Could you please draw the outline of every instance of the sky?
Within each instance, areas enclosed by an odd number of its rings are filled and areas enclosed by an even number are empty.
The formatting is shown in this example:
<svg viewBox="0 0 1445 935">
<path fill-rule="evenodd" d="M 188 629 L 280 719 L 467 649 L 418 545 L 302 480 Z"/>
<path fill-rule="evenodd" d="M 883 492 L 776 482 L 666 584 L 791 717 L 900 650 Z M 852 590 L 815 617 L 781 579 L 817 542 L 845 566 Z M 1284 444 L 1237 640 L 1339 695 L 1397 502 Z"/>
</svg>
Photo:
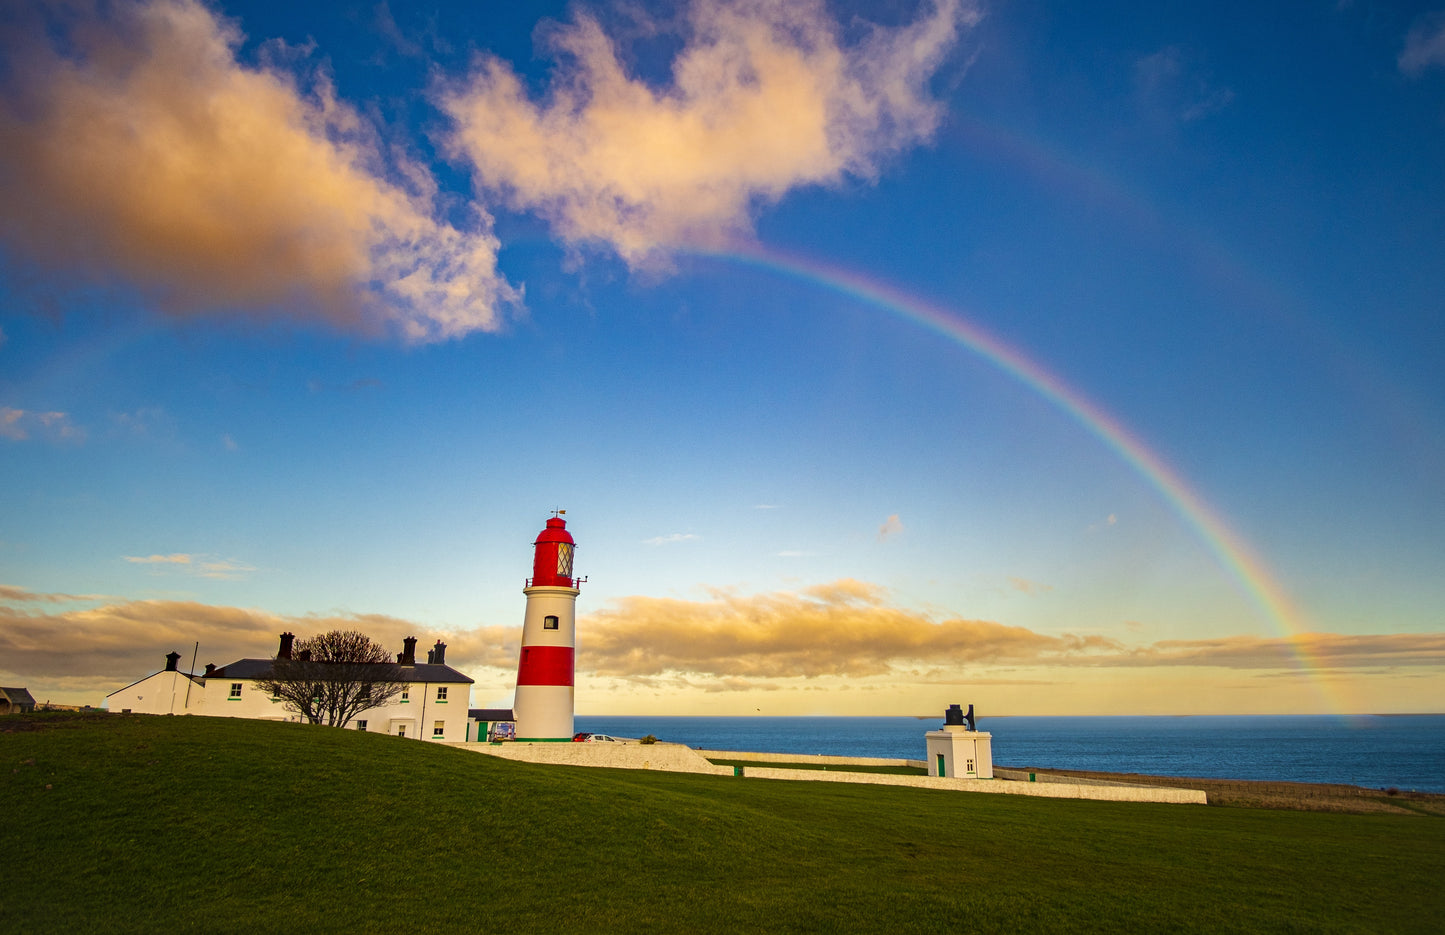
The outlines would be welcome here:
<svg viewBox="0 0 1445 935">
<path fill-rule="evenodd" d="M 578 542 L 578 714 L 929 715 L 968 702 L 982 715 L 1445 712 L 1445 5 L 1428 3 L 1175 4 L 854 0 L 532 3 L 20 2 L 0 11 L 0 678 L 55 703 L 94 704 L 182 652 L 184 667 L 274 655 L 278 633 L 357 629 L 398 650 L 403 636 L 448 642 L 448 662 L 474 678 L 473 705 L 510 706 L 533 538 L 560 508 Z"/>
</svg>

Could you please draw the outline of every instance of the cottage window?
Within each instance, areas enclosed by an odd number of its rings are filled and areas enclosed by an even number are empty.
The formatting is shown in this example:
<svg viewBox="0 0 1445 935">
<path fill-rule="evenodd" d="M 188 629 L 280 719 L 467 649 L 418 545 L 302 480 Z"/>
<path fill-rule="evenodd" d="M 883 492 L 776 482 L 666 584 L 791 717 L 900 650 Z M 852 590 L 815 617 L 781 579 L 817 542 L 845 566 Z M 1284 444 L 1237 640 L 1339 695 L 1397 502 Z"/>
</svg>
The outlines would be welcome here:
<svg viewBox="0 0 1445 935">
<path fill-rule="evenodd" d="M 444 721 L 434 721 L 433 738 L 441 738 L 444 734 Z"/>
<path fill-rule="evenodd" d="M 367 720 L 358 720 L 357 725 L 357 729 L 363 732 L 367 730 Z"/>
<path fill-rule="evenodd" d="M 232 699 L 238 699 L 241 697 L 242 687 L 242 683 L 231 683 L 229 698 Z"/>
<path fill-rule="evenodd" d="M 409 703 L 409 689 L 403 689 L 400 695 L 400 703 Z"/>
<path fill-rule="evenodd" d="M 549 615 L 544 618 L 544 629 L 554 630 L 559 628 L 559 618 L 555 615 Z"/>
<path fill-rule="evenodd" d="M 448 689 L 445 687 L 438 687 L 436 699 L 438 703 L 442 703 L 446 702 Z"/>
<path fill-rule="evenodd" d="M 397 736 L 402 738 L 406 738 L 406 729 L 405 725 L 399 725 L 397 731 Z"/>
</svg>

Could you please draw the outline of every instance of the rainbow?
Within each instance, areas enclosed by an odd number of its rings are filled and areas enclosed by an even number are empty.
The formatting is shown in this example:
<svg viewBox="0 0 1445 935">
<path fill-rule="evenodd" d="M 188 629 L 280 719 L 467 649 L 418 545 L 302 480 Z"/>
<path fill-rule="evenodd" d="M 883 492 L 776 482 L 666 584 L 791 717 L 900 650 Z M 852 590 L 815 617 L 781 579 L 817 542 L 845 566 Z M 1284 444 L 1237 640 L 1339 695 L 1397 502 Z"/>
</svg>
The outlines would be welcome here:
<svg viewBox="0 0 1445 935">
<path fill-rule="evenodd" d="M 1020 382 L 1072 418 L 1114 452 L 1160 494 L 1170 507 L 1193 529 L 1217 561 L 1287 641 L 1300 669 L 1310 675 L 1326 711 L 1342 713 L 1342 706 L 1330 699 L 1319 682 L 1320 665 L 1310 650 L 1309 631 L 1296 607 L 1252 548 L 1172 469 L 1150 448 L 1129 432 L 1119 421 L 1054 374 L 972 322 L 888 284 L 807 258 L 755 246 L 734 246 L 726 251 L 691 250 L 695 256 L 738 263 L 822 286 L 909 321 L 967 348 Z"/>
</svg>

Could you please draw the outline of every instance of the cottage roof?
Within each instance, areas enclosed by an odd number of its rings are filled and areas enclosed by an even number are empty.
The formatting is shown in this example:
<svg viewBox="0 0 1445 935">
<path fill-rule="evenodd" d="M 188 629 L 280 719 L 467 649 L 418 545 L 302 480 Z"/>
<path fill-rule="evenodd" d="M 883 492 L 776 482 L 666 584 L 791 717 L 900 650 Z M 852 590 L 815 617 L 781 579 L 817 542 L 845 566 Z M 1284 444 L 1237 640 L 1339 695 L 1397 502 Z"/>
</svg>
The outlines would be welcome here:
<svg viewBox="0 0 1445 935">
<path fill-rule="evenodd" d="M 36 703 L 27 688 L 19 687 L 0 687 L 0 695 L 6 699 L 14 706 L 19 706 L 28 705 L 33 707 Z"/>
<path fill-rule="evenodd" d="M 446 664 L 418 664 L 411 666 L 396 665 L 399 681 L 435 683 L 463 683 L 470 684 L 475 681 Z M 244 658 L 217 668 L 208 677 L 219 678 L 257 679 L 270 676 L 273 659 Z"/>
<path fill-rule="evenodd" d="M 469 718 L 475 721 L 498 722 L 515 721 L 515 717 L 512 709 L 471 708 L 468 712 Z"/>
</svg>

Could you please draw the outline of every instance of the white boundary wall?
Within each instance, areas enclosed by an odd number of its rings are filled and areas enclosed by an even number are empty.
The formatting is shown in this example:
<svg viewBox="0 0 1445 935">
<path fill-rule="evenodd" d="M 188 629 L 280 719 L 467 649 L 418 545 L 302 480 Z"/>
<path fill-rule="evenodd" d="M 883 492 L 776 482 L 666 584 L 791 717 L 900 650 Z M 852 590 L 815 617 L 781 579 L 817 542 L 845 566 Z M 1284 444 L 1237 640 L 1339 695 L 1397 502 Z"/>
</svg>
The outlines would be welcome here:
<svg viewBox="0 0 1445 935">
<path fill-rule="evenodd" d="M 842 767 L 855 765 L 924 767 L 918 760 L 696 750 L 680 744 L 590 743 L 470 743 L 449 743 L 453 747 L 511 760 L 547 764 L 629 769 L 647 769 L 733 776 L 734 767 L 713 765 L 710 758 L 764 762 L 806 763 Z M 1207 804 L 1204 791 L 1140 785 L 1071 782 L 1053 777 L 1049 782 L 1024 782 L 1001 779 L 968 779 L 853 772 L 845 770 L 805 770 L 750 765 L 744 766 L 744 778 L 855 783 L 1025 796 L 1181 804 Z"/>
<path fill-rule="evenodd" d="M 733 767 L 712 765 L 700 752 L 681 744 L 585 743 L 560 742 L 536 743 L 517 741 L 500 743 L 472 742 L 447 744 L 453 747 L 511 760 L 548 764 L 627 769 L 644 769 L 724 775 L 733 775 Z"/>
</svg>

